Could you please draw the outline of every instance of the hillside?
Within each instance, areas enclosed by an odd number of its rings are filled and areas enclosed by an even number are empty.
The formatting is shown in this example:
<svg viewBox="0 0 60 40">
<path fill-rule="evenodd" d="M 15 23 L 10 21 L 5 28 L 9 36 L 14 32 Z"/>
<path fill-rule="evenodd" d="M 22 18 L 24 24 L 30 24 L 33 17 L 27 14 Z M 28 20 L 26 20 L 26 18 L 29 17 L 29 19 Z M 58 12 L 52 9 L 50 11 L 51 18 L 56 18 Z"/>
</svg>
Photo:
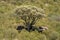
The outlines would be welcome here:
<svg viewBox="0 0 60 40">
<path fill-rule="evenodd" d="M 0 40 L 60 40 L 60 0 L 0 0 Z M 35 26 L 39 27 L 40 26 L 47 26 L 48 28 L 48 30 L 43 32 L 44 33 L 38 33 L 38 31 L 34 30 L 36 31 L 30 32 L 26 31 L 25 29 L 23 30 L 19 33 L 18 32 L 16 29 L 19 24 L 25 22 L 19 18 L 18 19 L 19 14 L 17 15 L 15 15 L 16 8 L 18 8 L 22 6 L 28 6 L 29 5 L 34 6 L 38 8 L 37 11 L 39 8 L 44 9 L 44 13 L 46 14 L 46 17 L 37 21 L 36 20 Z M 39 9 L 39 11 L 40 11 L 40 10 Z M 28 12 L 28 11 L 27 10 L 27 12 Z M 27 21 L 28 21 L 28 20 L 27 19 Z"/>
</svg>

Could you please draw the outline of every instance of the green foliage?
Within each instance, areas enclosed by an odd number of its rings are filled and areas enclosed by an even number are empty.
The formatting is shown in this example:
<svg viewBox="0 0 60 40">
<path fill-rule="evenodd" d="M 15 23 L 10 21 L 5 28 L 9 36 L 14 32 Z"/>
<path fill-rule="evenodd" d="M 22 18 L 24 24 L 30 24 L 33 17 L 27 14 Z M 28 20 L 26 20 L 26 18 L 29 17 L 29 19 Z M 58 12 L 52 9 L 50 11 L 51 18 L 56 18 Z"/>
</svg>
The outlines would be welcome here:
<svg viewBox="0 0 60 40">
<path fill-rule="evenodd" d="M 27 5 L 21 5 L 23 6 L 19 6 L 18 9 L 17 7 L 14 13 L 18 20 L 22 20 L 21 19 L 25 21 L 25 25 L 31 25 L 29 24 L 34 25 L 35 24 L 37 20 L 44 18 L 46 16 L 44 12 L 44 9 L 39 8 L 35 6 Z"/>
<path fill-rule="evenodd" d="M 60 40 L 59 36 L 60 37 L 60 16 L 59 15 L 60 15 L 60 0 L 0 0 L 0 40 Z M 24 20 L 20 19 L 20 17 L 18 17 L 18 15 L 16 15 L 16 13 L 14 13 L 16 11 L 16 8 L 18 10 L 19 9 L 19 12 L 21 13 L 21 10 L 20 9 L 23 9 L 23 10 L 28 10 L 30 8 L 30 9 L 34 15 L 34 12 L 36 12 L 36 10 L 38 10 L 40 14 L 41 13 L 40 7 L 41 9 L 44 9 L 43 13 L 45 13 L 47 15 L 48 15 L 46 18 L 40 19 L 36 21 L 35 26 L 39 27 L 38 26 L 48 26 L 48 30 L 43 32 L 43 33 L 39 33 L 37 31 L 33 31 L 33 32 L 28 32 L 29 31 L 23 30 L 21 31 L 21 33 L 18 33 L 18 31 L 16 30 L 17 25 L 19 25 L 21 23 L 21 24 L 25 24 L 25 21 Z M 27 11 L 27 13 L 32 13 Z M 32 9 L 32 7 L 36 9 Z M 33 10 L 35 10 L 33 13 Z M 22 13 L 25 13 L 22 11 Z M 26 7 L 27 9 L 24 8 Z M 26 6 L 24 6 L 25 4 Z M 29 7 L 28 5 L 30 5 Z M 21 6 L 21 5 L 23 5 Z M 19 16 L 21 16 L 19 15 Z M 23 7 L 22 6 L 23 6 Z M 20 9 L 19 9 L 20 8 Z M 23 15 L 24 15 L 24 14 Z"/>
</svg>

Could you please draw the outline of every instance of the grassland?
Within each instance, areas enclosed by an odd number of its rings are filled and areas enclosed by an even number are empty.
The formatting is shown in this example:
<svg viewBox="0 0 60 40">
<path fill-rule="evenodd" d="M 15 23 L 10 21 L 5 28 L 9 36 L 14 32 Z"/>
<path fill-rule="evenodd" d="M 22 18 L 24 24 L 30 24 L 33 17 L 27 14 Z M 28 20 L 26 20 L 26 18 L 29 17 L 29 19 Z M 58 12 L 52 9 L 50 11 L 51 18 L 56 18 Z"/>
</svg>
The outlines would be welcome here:
<svg viewBox="0 0 60 40">
<path fill-rule="evenodd" d="M 0 40 L 60 40 L 60 0 L 0 0 Z M 17 33 L 19 32 L 16 30 L 17 25 L 21 22 L 23 21 L 21 21 L 17 18 L 15 18 L 17 17 L 12 14 L 14 14 L 14 10 L 17 6 L 18 7 L 22 5 L 30 5 L 42 8 L 44 9 L 47 16 L 44 20 L 40 20 L 39 23 L 37 20 L 36 26 L 46 26 L 47 25 L 48 26 L 48 30 L 43 32 L 42 34 L 37 32 L 38 31 L 29 32 L 25 30 L 22 30 L 21 33 Z"/>
</svg>

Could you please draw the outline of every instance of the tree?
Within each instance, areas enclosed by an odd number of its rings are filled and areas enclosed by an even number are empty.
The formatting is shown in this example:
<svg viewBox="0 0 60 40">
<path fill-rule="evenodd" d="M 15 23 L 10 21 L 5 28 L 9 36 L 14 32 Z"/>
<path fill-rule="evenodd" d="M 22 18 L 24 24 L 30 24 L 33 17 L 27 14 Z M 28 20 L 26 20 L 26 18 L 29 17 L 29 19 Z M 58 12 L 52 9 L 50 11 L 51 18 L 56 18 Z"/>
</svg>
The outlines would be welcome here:
<svg viewBox="0 0 60 40">
<path fill-rule="evenodd" d="M 29 28 L 30 30 L 34 24 L 35 24 L 38 19 L 43 19 L 41 18 L 45 17 L 45 13 L 44 10 L 35 6 L 27 5 L 29 6 L 21 6 L 15 9 L 15 13 L 17 17 L 25 21 L 25 26 Z"/>
</svg>

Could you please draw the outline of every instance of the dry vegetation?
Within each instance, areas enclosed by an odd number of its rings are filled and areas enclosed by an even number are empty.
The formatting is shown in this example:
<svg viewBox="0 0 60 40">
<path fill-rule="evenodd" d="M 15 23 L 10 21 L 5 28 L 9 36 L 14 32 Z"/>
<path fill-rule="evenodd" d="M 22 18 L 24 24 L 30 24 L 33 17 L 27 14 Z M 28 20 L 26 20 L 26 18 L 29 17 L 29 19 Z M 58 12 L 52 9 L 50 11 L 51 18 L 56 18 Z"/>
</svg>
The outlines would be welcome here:
<svg viewBox="0 0 60 40">
<path fill-rule="evenodd" d="M 0 0 L 0 40 L 60 40 L 60 0 Z M 46 14 L 46 17 L 42 19 L 40 19 L 36 21 L 35 26 L 39 27 L 40 26 L 47 26 L 49 29 L 48 30 L 43 32 L 42 34 L 37 32 L 38 31 L 29 32 L 25 30 L 22 30 L 21 33 L 18 33 L 17 29 L 16 31 L 17 24 L 18 26 L 21 22 L 23 24 L 25 21 L 21 19 L 19 18 L 21 17 L 17 17 L 19 16 L 15 14 L 15 10 L 17 7 L 21 7 L 21 5 L 26 6 L 30 5 L 33 6 L 37 7 L 38 8 L 44 9 L 44 13 Z M 28 8 L 29 8 L 29 7 L 28 6 Z M 40 11 L 40 10 L 39 9 L 39 11 Z M 28 20 L 27 19 L 27 21 L 28 21 Z"/>
</svg>

